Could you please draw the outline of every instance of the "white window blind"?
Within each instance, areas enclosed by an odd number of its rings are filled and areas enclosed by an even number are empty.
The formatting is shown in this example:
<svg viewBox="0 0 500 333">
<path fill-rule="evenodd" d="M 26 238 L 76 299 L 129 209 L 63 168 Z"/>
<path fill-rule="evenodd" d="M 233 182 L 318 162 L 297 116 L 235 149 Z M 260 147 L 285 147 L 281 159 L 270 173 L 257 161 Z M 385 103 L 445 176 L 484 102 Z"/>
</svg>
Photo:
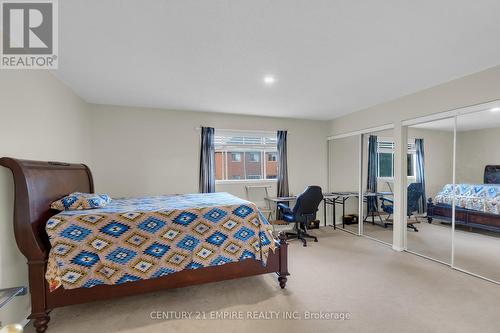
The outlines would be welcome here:
<svg viewBox="0 0 500 333">
<path fill-rule="evenodd" d="M 237 131 L 219 130 L 215 129 L 215 149 L 222 148 L 235 147 L 239 149 L 246 149 L 244 150 L 253 149 L 276 149 L 277 142 L 277 138 L 276 133 L 266 132 L 253 132 Z"/>
<path fill-rule="evenodd" d="M 377 151 L 380 152 L 394 153 L 395 149 L 395 145 L 393 139 L 391 138 L 378 138 L 377 141 Z M 416 151 L 415 143 L 413 142 L 408 142 L 408 153 L 415 153 Z"/>
</svg>

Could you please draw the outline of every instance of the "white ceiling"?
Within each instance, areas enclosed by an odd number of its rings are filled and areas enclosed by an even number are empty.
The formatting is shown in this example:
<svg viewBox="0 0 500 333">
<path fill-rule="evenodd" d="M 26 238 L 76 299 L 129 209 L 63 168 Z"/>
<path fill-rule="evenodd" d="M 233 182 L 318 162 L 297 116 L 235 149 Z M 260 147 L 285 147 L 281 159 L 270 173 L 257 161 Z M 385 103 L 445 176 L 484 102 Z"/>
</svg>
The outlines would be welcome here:
<svg viewBox="0 0 500 333">
<path fill-rule="evenodd" d="M 496 0 L 381 0 L 377 1 L 355 0 L 174 0 L 135 0 L 60 0 L 60 65 L 56 75 L 87 101 L 93 103 L 301 118 L 330 119 L 500 64 L 500 1 Z M 274 74 L 278 82 L 268 88 L 262 84 L 262 77 L 267 74 Z"/>
</svg>

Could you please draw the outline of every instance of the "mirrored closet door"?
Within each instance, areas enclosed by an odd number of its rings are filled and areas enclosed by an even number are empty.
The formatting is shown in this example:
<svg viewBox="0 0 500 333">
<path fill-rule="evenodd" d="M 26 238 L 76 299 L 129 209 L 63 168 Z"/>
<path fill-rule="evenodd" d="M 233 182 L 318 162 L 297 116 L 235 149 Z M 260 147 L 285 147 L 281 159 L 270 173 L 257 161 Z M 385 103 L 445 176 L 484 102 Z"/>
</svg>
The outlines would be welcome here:
<svg viewBox="0 0 500 333">
<path fill-rule="evenodd" d="M 407 182 L 407 250 L 447 264 L 451 264 L 452 248 L 452 213 L 454 140 L 455 120 L 454 117 L 422 123 L 408 127 Z"/>
<path fill-rule="evenodd" d="M 329 194 L 327 198 L 329 202 L 329 221 L 334 221 L 336 227 L 355 234 L 359 234 L 359 210 L 360 204 L 359 199 L 360 171 L 360 151 L 361 135 L 354 135 L 349 137 L 334 139 L 328 141 L 329 151 Z"/>
<path fill-rule="evenodd" d="M 363 234 L 370 237 L 388 244 L 393 244 L 393 223 L 394 201 L 393 189 L 394 185 L 394 159 L 395 147 L 393 135 L 393 129 L 369 133 L 363 135 L 362 149 L 363 147 L 362 162 L 363 216 Z"/>
<path fill-rule="evenodd" d="M 454 267 L 500 282 L 500 141 L 500 106 L 489 106 L 484 110 L 477 112 L 459 115 L 457 119 L 456 158 L 455 216 L 454 251 Z"/>
</svg>

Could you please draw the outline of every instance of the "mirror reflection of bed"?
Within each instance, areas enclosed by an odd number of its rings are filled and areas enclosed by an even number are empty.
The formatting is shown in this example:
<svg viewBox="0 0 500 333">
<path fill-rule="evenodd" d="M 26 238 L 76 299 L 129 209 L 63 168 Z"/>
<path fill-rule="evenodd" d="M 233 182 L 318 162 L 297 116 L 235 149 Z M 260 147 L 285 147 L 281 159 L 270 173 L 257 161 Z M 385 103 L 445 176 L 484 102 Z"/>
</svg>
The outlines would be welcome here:
<svg viewBox="0 0 500 333">
<path fill-rule="evenodd" d="M 453 140 L 455 125 L 455 118 L 440 120 L 408 127 L 408 137 L 420 137 L 424 139 L 425 159 L 425 180 L 426 196 L 428 200 L 426 213 L 422 215 L 431 223 L 423 222 L 419 224 L 419 233 L 407 232 L 407 246 L 409 250 L 448 263 L 452 262 L 452 224 L 453 204 L 455 204 L 455 221 L 453 266 L 496 281 L 500 281 L 500 217 L 500 151 L 499 147 L 500 137 L 500 110 L 490 108 L 484 111 L 456 116 L 456 132 L 455 187 L 453 183 Z"/>
<path fill-rule="evenodd" d="M 500 108 L 485 107 L 480 111 L 447 118 L 420 123 L 408 127 L 407 184 L 407 215 L 406 246 L 407 250 L 455 267 L 500 282 L 500 229 Z M 359 194 L 354 194 L 347 199 L 344 206 L 346 215 L 351 215 L 363 222 L 362 234 L 389 244 L 393 242 L 392 214 L 394 179 L 394 148 L 393 129 L 329 140 L 330 169 L 330 191 L 356 193 L 360 186 L 363 192 L 362 211 L 359 210 Z M 336 226 L 350 232 L 359 233 L 360 223 L 342 223 L 341 205 L 337 205 Z M 456 214 L 455 231 L 452 226 L 452 214 L 454 201 Z M 361 162 L 361 176 L 359 168 Z"/>
<path fill-rule="evenodd" d="M 495 280 L 500 281 L 500 217 L 500 109 L 489 109 L 484 111 L 471 114 L 457 116 L 456 191 L 456 203 L 455 266 L 476 274 Z"/>
</svg>

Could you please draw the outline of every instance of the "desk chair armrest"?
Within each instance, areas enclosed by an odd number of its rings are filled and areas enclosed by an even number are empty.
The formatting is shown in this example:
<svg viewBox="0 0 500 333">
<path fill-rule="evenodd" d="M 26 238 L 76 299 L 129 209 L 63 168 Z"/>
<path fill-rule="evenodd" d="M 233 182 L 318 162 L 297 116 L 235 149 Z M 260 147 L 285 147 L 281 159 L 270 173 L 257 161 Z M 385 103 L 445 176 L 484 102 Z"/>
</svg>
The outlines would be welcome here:
<svg viewBox="0 0 500 333">
<path fill-rule="evenodd" d="M 293 214 L 292 210 L 286 205 L 282 203 L 278 203 L 277 206 L 278 210 L 280 210 L 284 213 Z"/>
</svg>

